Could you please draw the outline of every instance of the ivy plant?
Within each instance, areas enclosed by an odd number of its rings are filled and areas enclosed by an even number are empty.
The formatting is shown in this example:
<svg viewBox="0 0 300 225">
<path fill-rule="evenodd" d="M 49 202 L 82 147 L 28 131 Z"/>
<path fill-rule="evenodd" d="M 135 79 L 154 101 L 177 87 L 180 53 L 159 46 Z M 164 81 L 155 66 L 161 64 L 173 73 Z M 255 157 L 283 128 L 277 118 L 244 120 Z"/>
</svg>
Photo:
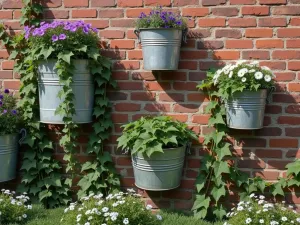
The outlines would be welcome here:
<svg viewBox="0 0 300 225">
<path fill-rule="evenodd" d="M 164 149 L 181 147 L 182 146 L 186 146 L 190 140 L 198 140 L 197 136 L 194 132 L 187 128 L 187 125 L 181 122 L 174 120 L 170 117 L 164 116 L 159 116 L 155 117 L 143 117 L 140 119 L 123 126 L 124 130 L 122 136 L 118 138 L 118 148 L 120 148 L 127 151 L 131 151 L 131 154 L 141 153 L 146 154 L 149 158 L 153 154 L 157 152 L 163 153 Z"/>
<path fill-rule="evenodd" d="M 287 178 L 279 178 L 278 182 L 274 183 L 269 183 L 259 177 L 252 178 L 246 173 L 240 170 L 236 165 L 231 162 L 232 152 L 232 144 L 228 138 L 229 129 L 226 125 L 226 116 L 224 102 L 236 92 L 240 92 L 244 90 L 250 90 L 254 91 L 263 88 L 271 88 L 274 84 L 274 76 L 271 70 L 266 67 L 259 67 L 257 63 L 247 64 L 243 62 L 239 62 L 234 65 L 228 65 L 219 70 L 212 69 L 208 71 L 207 78 L 197 87 L 207 94 L 210 101 L 205 109 L 205 113 L 211 114 L 208 124 L 209 127 L 213 128 L 211 133 L 205 136 L 204 144 L 208 153 L 203 157 L 199 174 L 196 180 L 196 199 L 192 208 L 194 213 L 197 218 L 204 218 L 211 214 L 221 220 L 226 214 L 225 199 L 229 197 L 230 190 L 234 189 L 238 190 L 241 200 L 248 200 L 251 193 L 262 193 L 268 190 L 274 196 L 280 195 L 284 196 L 283 188 L 294 186 L 300 186 L 300 161 L 298 160 L 293 163 L 288 164 Z"/>
<path fill-rule="evenodd" d="M 78 125 L 73 122 L 72 118 L 76 113 L 73 101 L 74 95 L 72 91 L 72 87 L 75 59 L 85 59 L 89 61 L 89 69 L 93 76 L 96 89 L 95 93 L 94 112 L 95 121 L 98 121 L 93 125 L 94 133 L 90 135 L 90 139 L 87 149 L 88 153 L 97 155 L 95 162 L 86 162 L 81 168 L 81 172 L 86 173 L 78 183 L 81 190 L 77 193 L 81 197 L 90 191 L 97 192 L 105 190 L 106 192 L 115 187 L 119 186 L 119 180 L 114 169 L 112 159 L 109 154 L 103 151 L 103 142 L 108 139 L 109 135 L 108 131 L 113 125 L 109 114 L 110 104 L 106 94 L 106 88 L 110 85 L 116 88 L 116 84 L 111 78 L 111 61 L 100 55 L 98 31 L 82 21 L 69 22 L 55 21 L 51 23 L 41 23 L 41 27 L 25 27 L 25 38 L 29 40 L 30 48 L 34 55 L 34 62 L 58 58 L 55 66 L 59 78 L 59 82 L 63 86 L 57 97 L 63 100 L 56 110 L 56 114 L 63 116 L 64 128 L 62 131 L 63 135 L 60 140 L 60 144 L 63 148 L 65 152 L 64 160 L 68 162 L 67 171 L 71 171 L 72 177 L 69 184 L 72 186 L 72 181 L 79 166 L 75 157 L 75 153 Z"/>
<path fill-rule="evenodd" d="M 63 131 L 64 135 L 60 143 L 65 149 L 67 153 L 65 158 L 68 162 L 69 170 L 75 171 L 74 167 L 78 165 L 72 153 L 76 142 L 72 142 L 78 137 L 76 131 L 77 125 L 72 122 L 71 117 L 74 113 L 73 97 L 70 86 L 72 82 L 72 77 L 74 52 L 78 58 L 84 58 L 88 59 L 91 72 L 94 76 L 95 85 L 96 87 L 95 92 L 94 115 L 96 121 L 93 126 L 95 131 L 91 133 L 88 148 L 88 153 L 95 155 L 95 160 L 83 164 L 81 171 L 84 175 L 78 185 L 80 188 L 79 195 L 86 195 L 89 191 L 107 193 L 120 185 L 119 179 L 117 175 L 110 155 L 103 151 L 103 142 L 108 138 L 109 130 L 112 126 L 110 115 L 110 104 L 106 95 L 106 88 L 111 85 L 116 88 L 116 84 L 111 78 L 111 61 L 99 54 L 98 38 L 95 30 L 88 25 L 82 28 L 81 40 L 77 35 L 73 40 L 81 43 L 80 49 L 72 46 L 72 41 L 68 40 L 68 47 L 64 51 L 60 51 L 58 42 L 58 49 L 48 45 L 33 45 L 34 41 L 40 41 L 40 39 L 28 40 L 34 29 L 40 29 L 45 23 L 39 20 L 42 7 L 39 3 L 25 0 L 24 1 L 23 13 L 21 22 L 25 27 L 25 32 L 15 36 L 10 36 L 5 30 L 4 26 L 0 24 L 0 38 L 10 52 L 10 59 L 15 61 L 15 71 L 21 76 L 21 84 L 20 93 L 21 99 L 18 104 L 23 110 L 23 117 L 26 127 L 28 135 L 24 142 L 24 149 L 25 151 L 21 171 L 23 172 L 22 179 L 22 183 L 17 190 L 29 193 L 33 201 L 41 202 L 48 208 L 67 204 L 70 200 L 72 182 L 72 178 L 66 177 L 62 175 L 62 168 L 58 161 L 53 159 L 53 145 L 48 137 L 44 124 L 39 123 L 39 116 L 37 71 L 39 60 L 45 60 L 57 54 L 57 69 L 60 76 L 60 80 L 64 87 L 64 91 L 60 92 L 58 97 L 65 97 L 65 101 L 57 110 L 58 113 L 64 113 L 65 126 Z M 96 33 L 89 35 L 90 39 L 82 35 L 87 33 L 86 27 Z M 91 41 L 95 44 L 89 47 L 84 43 L 90 43 Z M 56 38 L 61 41 L 65 39 L 61 35 Z M 51 37 L 51 41 L 57 40 L 53 37 L 54 33 Z"/>
</svg>

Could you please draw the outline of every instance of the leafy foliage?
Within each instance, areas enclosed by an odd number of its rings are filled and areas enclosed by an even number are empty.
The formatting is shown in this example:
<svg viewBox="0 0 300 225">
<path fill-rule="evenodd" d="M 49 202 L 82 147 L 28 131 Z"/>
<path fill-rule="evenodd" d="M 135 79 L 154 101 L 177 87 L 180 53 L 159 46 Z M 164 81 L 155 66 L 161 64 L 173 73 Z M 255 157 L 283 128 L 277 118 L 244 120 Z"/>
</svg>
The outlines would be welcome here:
<svg viewBox="0 0 300 225">
<path fill-rule="evenodd" d="M 194 132 L 187 128 L 187 125 L 178 121 L 176 121 L 169 117 L 165 116 L 158 116 L 156 117 L 143 117 L 140 119 L 123 126 L 124 130 L 122 136 L 118 140 L 118 148 L 121 148 L 127 151 L 131 151 L 131 154 L 134 154 L 138 152 L 145 153 L 149 158 L 154 152 L 159 152 L 163 153 L 163 149 L 168 148 L 174 148 L 186 145 L 191 139 L 197 140 L 197 136 Z"/>
<path fill-rule="evenodd" d="M 144 14 L 143 11 L 136 22 L 136 27 L 137 29 L 150 28 L 173 28 L 180 29 L 182 30 L 187 29 L 187 24 L 186 19 L 180 16 L 180 14 L 176 14 L 172 12 L 164 11 L 161 7 L 157 7 L 151 11 L 149 15 Z"/>
<path fill-rule="evenodd" d="M 82 203 L 72 203 L 69 207 L 65 209 L 65 214 L 62 219 L 63 224 L 100 224 L 98 225 L 105 224 L 109 225 L 120 224 L 124 224 L 145 225 L 143 224 L 152 225 L 157 225 L 161 224 L 161 219 L 160 215 L 155 216 L 151 212 L 152 207 L 148 206 L 145 209 L 144 203 L 137 194 L 119 192 L 121 193 L 111 194 L 104 199 L 102 194 L 96 195 L 91 194 L 87 197 L 81 199 Z"/>
<path fill-rule="evenodd" d="M 268 203 L 263 195 L 256 196 L 252 193 L 250 200 L 246 202 L 242 201 L 234 208 L 228 214 L 229 219 L 226 224 L 230 225 L 239 224 L 243 225 L 244 224 L 251 224 L 255 225 L 266 224 L 276 225 L 277 224 L 284 225 L 295 224 L 300 222 L 300 216 L 297 212 L 292 210 L 292 207 L 286 207 L 282 204 L 275 203 Z"/>
<path fill-rule="evenodd" d="M 260 68 L 256 63 L 246 64 L 240 62 L 235 65 L 229 65 L 220 70 L 212 69 L 208 71 L 207 79 L 197 87 L 208 94 L 210 101 L 206 108 L 206 113 L 211 114 L 209 121 L 209 126 L 215 129 L 210 134 L 206 135 L 204 143 L 209 153 L 202 160 L 200 171 L 196 181 L 197 194 L 193 209 L 195 216 L 199 218 L 205 218 L 209 213 L 213 213 L 217 218 L 222 219 L 226 214 L 225 207 L 220 201 L 220 199 L 228 197 L 229 189 L 231 188 L 238 189 L 240 197 L 242 200 L 247 198 L 252 192 L 261 193 L 266 192 L 266 186 L 273 196 L 279 195 L 284 196 L 283 188 L 294 186 L 300 186 L 300 160 L 287 165 L 288 170 L 287 174 L 289 178 L 281 178 L 275 183 L 268 183 L 259 177 L 250 178 L 249 175 L 241 171 L 229 162 L 232 155 L 231 150 L 232 145 L 228 140 L 227 135 L 229 130 L 226 125 L 225 120 L 226 113 L 225 112 L 224 100 L 228 99 L 234 93 L 249 89 L 253 91 L 262 88 L 271 88 L 274 84 L 272 71 L 265 67 Z M 246 78 L 245 82 L 240 80 Z"/>
<path fill-rule="evenodd" d="M 0 193 L 0 224 L 8 224 L 12 223 L 23 224 L 26 220 L 28 216 L 27 215 L 28 211 L 33 208 L 32 207 L 32 206 L 28 204 L 30 199 L 29 198 L 29 197 L 24 194 L 20 195 L 21 196 L 16 196 L 14 192 L 9 192 L 11 191 L 2 189 Z"/>
<path fill-rule="evenodd" d="M 53 32 L 52 36 L 63 29 L 61 22 L 52 22 L 53 30 L 49 29 L 49 33 L 44 36 L 44 39 L 32 35 L 35 30 L 41 31 L 41 27 L 31 27 L 39 24 L 38 15 L 28 14 L 22 16 L 27 18 L 26 22 L 25 33 L 13 37 L 7 34 L 3 25 L 0 26 L 0 38 L 10 51 L 10 59 L 15 60 L 15 70 L 21 77 L 21 83 L 19 107 L 23 109 L 23 117 L 28 135 L 24 141 L 25 149 L 22 168 L 23 176 L 19 191 L 28 193 L 32 196 L 32 200 L 42 202 L 47 209 L 67 204 L 70 200 L 70 190 L 74 176 L 70 179 L 62 177 L 62 168 L 57 161 L 52 159 L 53 149 L 52 143 L 47 137 L 44 124 L 39 123 L 38 89 L 37 72 L 39 60 L 45 60 L 53 57 L 57 58 L 56 66 L 63 88 L 58 97 L 64 97 L 64 102 L 57 108 L 57 113 L 64 116 L 65 126 L 63 130 L 63 136 L 60 142 L 66 152 L 65 160 L 69 161 L 67 170 L 74 172 L 78 165 L 73 154 L 76 143 L 77 131 L 78 126 L 71 120 L 74 114 L 73 95 L 71 86 L 73 71 L 73 58 L 85 58 L 89 60 L 89 65 L 96 84 L 94 111 L 95 118 L 94 131 L 90 136 L 88 152 L 96 156 L 94 161 L 81 167 L 84 175 L 79 183 L 81 189 L 79 193 L 84 196 L 90 190 L 97 192 L 102 191 L 106 193 L 119 185 L 119 179 L 116 174 L 110 155 L 103 151 L 103 141 L 107 139 L 112 124 L 109 111 L 110 105 L 106 95 L 106 87 L 110 85 L 116 88 L 116 84 L 111 78 L 111 62 L 106 58 L 100 55 L 96 30 L 87 25 L 82 27 L 83 22 L 78 22 L 73 33 L 70 29 L 70 37 L 59 36 L 57 41 L 47 42 L 47 37 Z M 31 4 L 31 1 L 25 1 L 24 8 L 29 7 L 39 8 L 39 6 Z M 85 182 L 85 178 L 89 178 L 89 182 Z M 29 35 L 33 38 L 28 41 Z M 47 26 L 45 22 L 41 25 Z"/>
<path fill-rule="evenodd" d="M 259 89 L 268 89 L 274 86 L 274 79 L 275 75 L 272 72 L 268 67 L 260 67 L 256 61 L 255 61 L 247 65 L 244 61 L 240 61 L 233 65 L 229 64 L 221 69 L 217 70 L 212 76 L 208 77 L 208 80 L 203 85 L 208 86 L 206 85 L 211 85 L 215 86 L 218 90 L 218 96 L 225 100 L 232 96 L 236 92 L 241 92 L 245 90 L 256 91 Z"/>
<path fill-rule="evenodd" d="M 21 114 L 19 111 L 16 106 L 16 98 L 12 95 L 14 94 L 10 93 L 8 89 L 6 89 L 3 91 L 0 90 L 0 135 L 19 133 L 19 131 L 21 124 Z"/>
</svg>

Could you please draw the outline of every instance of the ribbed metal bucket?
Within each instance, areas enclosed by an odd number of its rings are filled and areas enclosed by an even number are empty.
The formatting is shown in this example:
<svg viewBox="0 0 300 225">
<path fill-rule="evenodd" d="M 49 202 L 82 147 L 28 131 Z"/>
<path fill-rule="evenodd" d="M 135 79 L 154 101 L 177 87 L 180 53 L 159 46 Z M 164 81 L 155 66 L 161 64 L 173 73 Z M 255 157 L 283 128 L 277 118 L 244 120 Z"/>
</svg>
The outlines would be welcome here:
<svg viewBox="0 0 300 225">
<path fill-rule="evenodd" d="M 264 114 L 266 102 L 267 94 L 267 90 L 263 89 L 256 92 L 254 91 L 245 91 L 234 94 L 231 99 L 225 102 L 227 122 L 228 127 L 236 129 L 259 129 L 263 128 Z"/>
<path fill-rule="evenodd" d="M 136 186 L 142 189 L 155 191 L 168 190 L 177 188 L 180 184 L 184 162 L 185 152 L 185 147 L 179 147 L 181 148 L 168 149 L 164 149 L 164 153 L 155 153 L 149 158 L 140 153 L 132 156 L 132 162 L 134 171 L 135 181 Z"/>
<path fill-rule="evenodd" d="M 62 101 L 57 97 L 58 93 L 62 88 L 62 85 L 59 84 L 59 78 L 56 72 L 55 66 L 56 60 L 50 60 L 41 62 L 38 69 L 39 73 L 39 91 L 40 113 L 40 120 L 42 123 L 57 124 L 63 124 L 63 116 L 55 115 L 55 111 Z M 94 84 L 93 79 L 88 67 L 88 60 L 74 60 L 74 64 L 75 68 L 73 78 L 72 89 L 75 97 L 74 102 L 76 113 L 73 117 L 73 121 L 76 123 L 88 123 L 92 122 L 92 118 L 94 98 Z"/>
<path fill-rule="evenodd" d="M 141 41 L 143 53 L 144 61 L 144 70 L 178 70 L 178 64 L 179 60 L 181 43 L 182 39 L 182 30 L 176 29 L 140 29 L 139 37 Z"/>
<path fill-rule="evenodd" d="M 0 182 L 5 182 L 16 178 L 16 168 L 17 164 L 18 148 L 18 134 L 9 134 L 11 135 L 6 135 L 0 136 Z"/>
</svg>

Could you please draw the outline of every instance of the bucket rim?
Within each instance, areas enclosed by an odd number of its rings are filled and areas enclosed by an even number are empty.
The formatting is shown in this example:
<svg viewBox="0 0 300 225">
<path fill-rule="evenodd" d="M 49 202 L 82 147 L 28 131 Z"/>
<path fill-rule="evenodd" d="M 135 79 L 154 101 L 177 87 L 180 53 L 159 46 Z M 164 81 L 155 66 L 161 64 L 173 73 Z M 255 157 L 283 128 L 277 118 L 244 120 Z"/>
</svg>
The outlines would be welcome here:
<svg viewBox="0 0 300 225">
<path fill-rule="evenodd" d="M 138 28 L 140 29 L 135 29 L 139 31 L 156 30 L 165 30 L 169 31 L 176 30 L 183 31 L 183 29 L 175 28 Z"/>
</svg>

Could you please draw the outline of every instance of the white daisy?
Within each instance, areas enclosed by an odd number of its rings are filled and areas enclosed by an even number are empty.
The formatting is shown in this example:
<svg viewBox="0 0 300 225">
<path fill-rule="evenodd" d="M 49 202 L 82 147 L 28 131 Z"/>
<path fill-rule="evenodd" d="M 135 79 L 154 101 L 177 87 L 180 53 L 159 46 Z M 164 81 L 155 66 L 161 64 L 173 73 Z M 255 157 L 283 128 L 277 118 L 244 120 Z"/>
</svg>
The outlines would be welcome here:
<svg viewBox="0 0 300 225">
<path fill-rule="evenodd" d="M 255 79 L 259 80 L 263 78 L 263 73 L 258 71 L 257 73 L 256 71 L 255 75 L 254 73 Z"/>
<path fill-rule="evenodd" d="M 240 69 L 238 72 L 238 77 L 243 77 L 247 72 L 248 74 L 248 69 L 246 68 L 242 68 L 244 69 Z"/>
<path fill-rule="evenodd" d="M 287 221 L 288 220 L 287 217 L 282 217 L 281 220 L 283 221 Z"/>
<path fill-rule="evenodd" d="M 229 78 L 232 78 L 233 74 L 233 71 L 230 71 L 229 76 Z"/>
<path fill-rule="evenodd" d="M 264 219 L 261 219 L 260 218 L 259 223 L 263 224 L 264 223 Z"/>
<path fill-rule="evenodd" d="M 270 75 L 265 75 L 264 79 L 266 82 L 270 82 L 272 79 Z"/>
<path fill-rule="evenodd" d="M 158 214 L 156 216 L 158 220 L 162 220 L 162 216 Z"/>
<path fill-rule="evenodd" d="M 247 218 L 245 222 L 247 223 L 245 224 L 249 224 L 253 221 L 252 220 L 251 218 Z"/>
<path fill-rule="evenodd" d="M 247 79 L 244 77 L 242 78 L 242 82 L 246 82 Z"/>
</svg>

